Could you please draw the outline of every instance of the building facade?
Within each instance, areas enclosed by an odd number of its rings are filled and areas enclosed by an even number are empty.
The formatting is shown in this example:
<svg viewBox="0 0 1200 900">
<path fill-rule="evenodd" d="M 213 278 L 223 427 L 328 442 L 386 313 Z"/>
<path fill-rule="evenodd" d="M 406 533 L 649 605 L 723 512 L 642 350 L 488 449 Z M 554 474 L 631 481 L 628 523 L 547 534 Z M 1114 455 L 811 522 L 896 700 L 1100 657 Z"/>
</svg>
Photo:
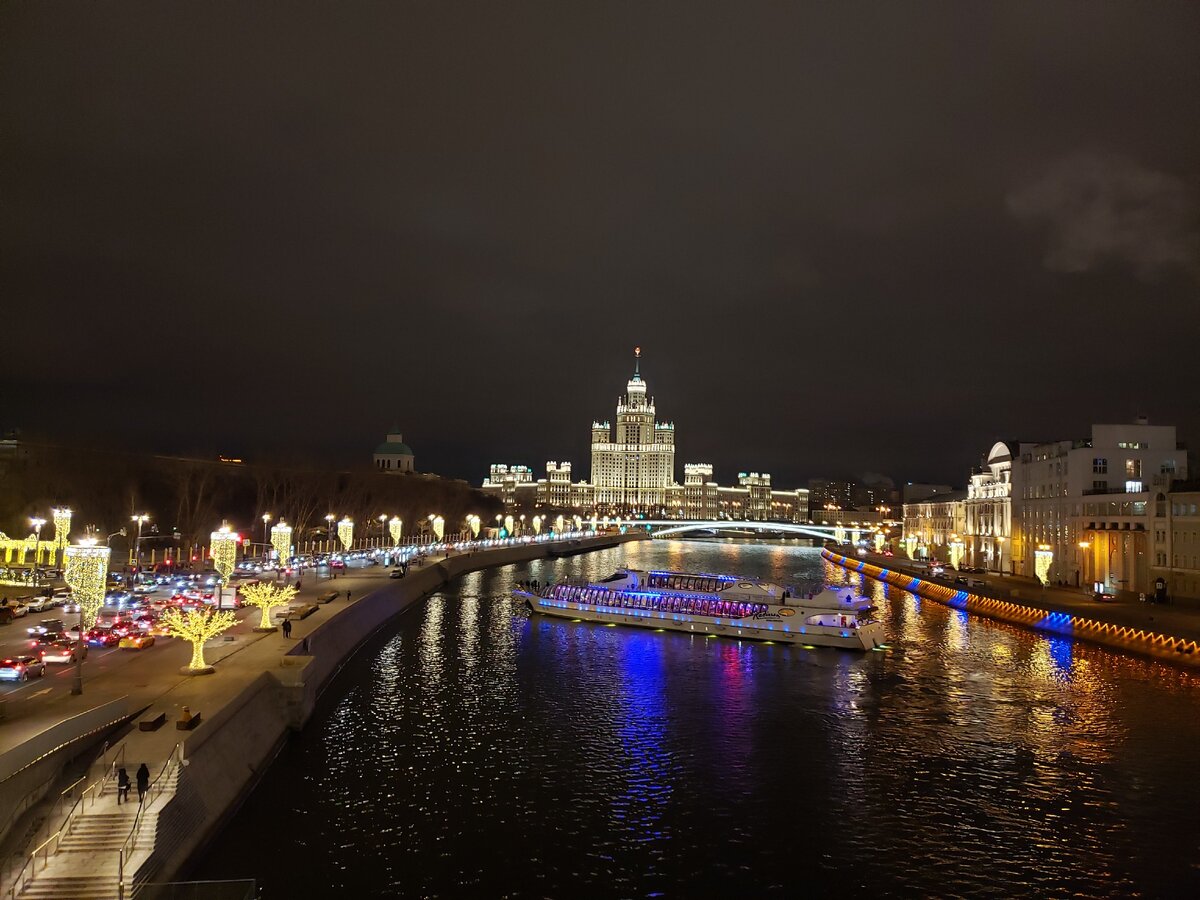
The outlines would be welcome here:
<svg viewBox="0 0 1200 900">
<path fill-rule="evenodd" d="M 1173 599 L 1200 599 L 1200 481 L 1176 482 L 1165 492 L 1157 492 L 1154 501 L 1154 516 L 1151 529 L 1152 555 L 1150 562 L 1150 574 L 1151 588 L 1155 594 Z"/>
<path fill-rule="evenodd" d="M 1018 445 L 998 441 L 990 450 L 982 466 L 971 473 L 964 505 L 964 525 L 966 540 L 966 557 L 968 565 L 998 572 L 1011 572 L 1012 524 L 1012 469 L 1014 457 L 1019 457 Z"/>
<path fill-rule="evenodd" d="M 1036 578 L 1038 553 L 1050 555 L 1047 577 L 1050 582 L 1076 586 L 1097 586 L 1104 591 L 1152 592 L 1151 563 L 1153 556 L 1151 525 L 1157 496 L 1166 492 L 1174 481 L 1187 478 L 1187 453 L 1177 444 L 1175 426 L 1154 426 L 1143 419 L 1128 425 L 1092 425 L 1090 439 L 1020 445 L 1020 457 L 1012 465 L 1012 566 L 1016 573 Z"/>
<path fill-rule="evenodd" d="M 936 558 L 943 561 L 949 560 L 950 542 L 961 540 L 965 543 L 967 492 L 960 491 L 940 494 L 915 502 L 903 504 L 903 531 L 901 542 L 908 540 L 915 548 L 914 557 L 923 559 Z"/>
</svg>

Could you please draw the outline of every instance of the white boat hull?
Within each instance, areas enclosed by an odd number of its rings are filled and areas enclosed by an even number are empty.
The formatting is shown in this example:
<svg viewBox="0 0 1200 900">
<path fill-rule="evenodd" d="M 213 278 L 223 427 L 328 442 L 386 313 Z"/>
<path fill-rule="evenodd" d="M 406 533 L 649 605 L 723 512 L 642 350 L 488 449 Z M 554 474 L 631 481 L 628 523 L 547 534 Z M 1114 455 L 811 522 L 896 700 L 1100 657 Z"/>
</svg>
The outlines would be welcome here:
<svg viewBox="0 0 1200 900">
<path fill-rule="evenodd" d="M 512 596 L 527 603 L 534 612 L 562 618 L 679 631 L 687 633 L 856 650 L 871 650 L 884 644 L 883 626 L 879 623 L 873 622 L 854 627 L 796 624 L 781 619 L 768 621 L 747 618 L 739 619 L 718 618 L 687 613 L 644 609 L 634 609 L 547 598 L 522 590 L 514 590 Z"/>
</svg>

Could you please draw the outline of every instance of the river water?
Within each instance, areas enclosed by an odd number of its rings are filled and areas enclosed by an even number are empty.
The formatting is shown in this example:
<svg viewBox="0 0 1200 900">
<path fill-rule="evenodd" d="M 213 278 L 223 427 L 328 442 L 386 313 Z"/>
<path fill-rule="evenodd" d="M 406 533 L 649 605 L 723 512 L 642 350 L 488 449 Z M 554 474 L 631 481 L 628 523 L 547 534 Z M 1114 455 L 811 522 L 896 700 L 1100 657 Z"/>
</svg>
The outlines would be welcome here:
<svg viewBox="0 0 1200 900">
<path fill-rule="evenodd" d="M 294 738 L 198 865 L 193 878 L 257 877 L 263 897 L 751 897 L 841 893 L 853 896 L 1200 896 L 1200 680 L 1190 672 L 982 620 L 826 565 L 814 549 L 792 544 L 659 541 L 470 576 L 420 605 L 360 651 L 331 686 L 306 730 Z M 508 597 L 515 579 L 605 575 L 618 565 L 748 574 L 807 589 L 848 582 L 877 599 L 893 650 L 865 655 L 532 617 Z"/>
</svg>

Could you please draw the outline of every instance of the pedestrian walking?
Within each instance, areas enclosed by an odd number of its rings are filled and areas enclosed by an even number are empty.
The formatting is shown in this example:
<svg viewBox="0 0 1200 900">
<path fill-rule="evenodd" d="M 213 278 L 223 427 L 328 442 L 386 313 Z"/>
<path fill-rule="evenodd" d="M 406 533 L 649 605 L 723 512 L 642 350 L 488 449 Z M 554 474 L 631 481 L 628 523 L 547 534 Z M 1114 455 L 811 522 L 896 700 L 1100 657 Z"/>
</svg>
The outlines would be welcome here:
<svg viewBox="0 0 1200 900">
<path fill-rule="evenodd" d="M 290 619 L 285 618 L 282 623 L 283 636 L 290 639 L 292 630 L 292 624 Z"/>
<path fill-rule="evenodd" d="M 347 602 L 349 602 L 351 598 L 351 591 L 347 589 L 346 594 L 346 598 Z"/>
<path fill-rule="evenodd" d="M 128 802 L 131 786 L 131 782 L 126 769 L 123 767 L 118 769 L 117 784 L 117 802 L 119 806 L 123 802 Z"/>
<path fill-rule="evenodd" d="M 146 764 L 142 763 L 137 770 L 136 777 L 137 787 L 139 795 L 139 805 L 143 802 L 144 796 L 149 789 L 150 773 Z"/>
</svg>

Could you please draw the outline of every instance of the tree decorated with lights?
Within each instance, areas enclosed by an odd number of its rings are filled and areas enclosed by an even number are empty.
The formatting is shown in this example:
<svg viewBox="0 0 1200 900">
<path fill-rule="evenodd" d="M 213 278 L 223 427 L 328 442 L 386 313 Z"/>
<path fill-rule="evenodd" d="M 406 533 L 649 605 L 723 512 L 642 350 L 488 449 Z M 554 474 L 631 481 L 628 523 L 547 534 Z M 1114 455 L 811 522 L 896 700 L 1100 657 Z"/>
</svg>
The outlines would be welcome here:
<svg viewBox="0 0 1200 900">
<path fill-rule="evenodd" d="M 883 549 L 885 539 L 882 531 L 876 531 L 873 536 L 874 548 L 877 554 Z"/>
<path fill-rule="evenodd" d="M 293 529 L 281 519 L 271 529 L 271 544 L 280 562 L 285 562 L 290 556 Z"/>
<path fill-rule="evenodd" d="M 915 534 L 910 534 L 904 539 L 908 557 L 911 559 L 915 558 L 915 551 L 917 544 L 917 538 Z"/>
<path fill-rule="evenodd" d="M 110 548 L 106 546 L 99 546 L 95 538 L 87 538 L 76 545 L 65 548 L 64 579 L 72 591 L 72 596 L 79 605 L 83 627 L 85 631 L 94 627 L 99 610 L 104 604 Z"/>
<path fill-rule="evenodd" d="M 296 587 L 289 585 L 278 585 L 266 582 L 259 582 L 242 587 L 241 593 L 243 602 L 261 610 L 261 620 L 259 628 L 263 630 L 274 630 L 270 620 L 270 611 L 275 607 L 287 605 L 297 594 Z"/>
<path fill-rule="evenodd" d="M 557 533 L 561 533 L 564 529 L 565 520 L 563 515 L 559 514 L 555 521 L 554 531 Z"/>
<path fill-rule="evenodd" d="M 204 644 L 236 624 L 236 617 L 233 611 L 225 610 L 215 610 L 208 608 L 183 611 L 176 608 L 169 608 L 161 615 L 160 622 L 171 635 L 192 642 L 193 654 L 187 669 L 190 673 L 205 673 L 213 671 L 206 663 L 204 657 Z"/>
<path fill-rule="evenodd" d="M 473 538 L 478 538 L 481 525 L 481 518 L 477 515 L 470 515 L 468 518 L 468 522 Z"/>
<path fill-rule="evenodd" d="M 542 518 L 536 514 L 532 520 L 532 526 L 534 530 L 535 534 L 540 534 L 542 522 Z"/>
<path fill-rule="evenodd" d="M 439 515 L 435 515 L 432 519 L 432 529 L 436 537 L 438 542 L 442 541 L 444 535 L 445 521 L 443 517 Z"/>
<path fill-rule="evenodd" d="M 507 536 L 513 536 L 514 520 L 510 514 L 504 517 L 504 528 Z"/>
<path fill-rule="evenodd" d="M 349 552 L 353 544 L 354 528 L 354 522 L 348 517 L 345 517 L 337 523 L 337 532 L 339 540 L 343 547 L 344 551 Z"/>
<path fill-rule="evenodd" d="M 394 545 L 399 545 L 402 534 L 402 520 L 398 517 L 393 516 L 388 522 L 389 532 Z"/>
</svg>

